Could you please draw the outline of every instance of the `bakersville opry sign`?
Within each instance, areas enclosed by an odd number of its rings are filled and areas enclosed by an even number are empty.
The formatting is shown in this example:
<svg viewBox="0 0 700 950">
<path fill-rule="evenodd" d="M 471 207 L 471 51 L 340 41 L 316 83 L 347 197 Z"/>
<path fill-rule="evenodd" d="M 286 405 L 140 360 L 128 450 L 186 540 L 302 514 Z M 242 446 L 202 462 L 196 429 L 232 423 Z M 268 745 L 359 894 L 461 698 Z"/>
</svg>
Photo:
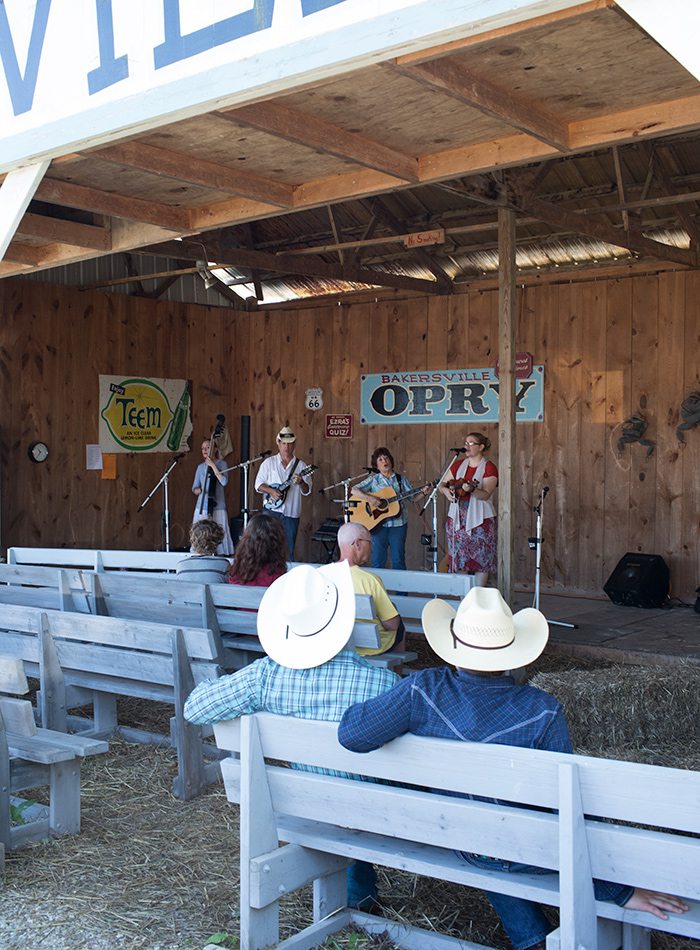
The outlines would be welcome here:
<svg viewBox="0 0 700 950">
<path fill-rule="evenodd" d="M 430 423 L 497 422 L 499 381 L 492 368 L 434 371 L 399 372 L 361 376 L 361 420 L 362 424 L 413 423 Z M 529 377 L 516 380 L 516 421 L 543 421 L 544 366 L 535 364 Z"/>
</svg>

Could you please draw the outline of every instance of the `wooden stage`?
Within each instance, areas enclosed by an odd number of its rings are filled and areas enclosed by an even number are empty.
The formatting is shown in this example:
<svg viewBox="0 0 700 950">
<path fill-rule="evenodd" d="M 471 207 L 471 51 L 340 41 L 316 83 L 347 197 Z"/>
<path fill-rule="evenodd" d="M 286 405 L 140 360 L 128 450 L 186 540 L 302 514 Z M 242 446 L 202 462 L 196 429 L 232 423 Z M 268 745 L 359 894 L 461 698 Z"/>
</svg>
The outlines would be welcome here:
<svg viewBox="0 0 700 950">
<path fill-rule="evenodd" d="M 586 657 L 622 663 L 650 665 L 672 665 L 682 662 L 689 662 L 700 665 L 700 615 L 690 607 L 680 607 L 669 609 L 645 609 L 615 605 L 607 599 L 547 593 L 540 596 L 540 608 L 548 619 L 577 623 L 577 630 L 551 625 L 548 651 L 575 657 Z M 514 605 L 516 609 L 532 605 L 532 592 L 514 594 Z"/>
</svg>

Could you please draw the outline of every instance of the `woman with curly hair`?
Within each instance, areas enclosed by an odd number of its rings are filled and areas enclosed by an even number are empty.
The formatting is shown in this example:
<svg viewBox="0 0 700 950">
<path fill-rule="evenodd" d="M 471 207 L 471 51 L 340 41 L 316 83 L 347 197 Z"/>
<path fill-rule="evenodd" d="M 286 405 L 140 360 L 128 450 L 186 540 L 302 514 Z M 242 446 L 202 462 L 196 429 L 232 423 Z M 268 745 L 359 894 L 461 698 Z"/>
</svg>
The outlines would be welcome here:
<svg viewBox="0 0 700 950">
<path fill-rule="evenodd" d="M 288 546 L 284 529 L 281 521 L 266 514 L 258 514 L 250 520 L 236 547 L 234 560 L 228 575 L 228 583 L 247 586 L 259 586 L 268 587 L 275 580 L 287 571 Z"/>
</svg>

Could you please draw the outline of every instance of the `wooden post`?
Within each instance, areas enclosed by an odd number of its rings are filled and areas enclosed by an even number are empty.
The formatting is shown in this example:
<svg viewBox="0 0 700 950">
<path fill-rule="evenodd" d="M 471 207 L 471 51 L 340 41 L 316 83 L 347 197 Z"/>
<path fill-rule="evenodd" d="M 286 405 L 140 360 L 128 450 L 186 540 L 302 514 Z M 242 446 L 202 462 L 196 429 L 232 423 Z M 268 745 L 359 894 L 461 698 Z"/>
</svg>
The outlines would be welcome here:
<svg viewBox="0 0 700 950">
<path fill-rule="evenodd" d="M 499 275 L 499 451 L 498 462 L 499 476 L 498 499 L 498 587 L 507 603 L 511 603 L 513 579 L 513 533 L 514 513 L 513 494 L 515 454 L 515 385 L 514 365 L 515 357 L 515 212 L 500 206 L 498 211 Z"/>
</svg>

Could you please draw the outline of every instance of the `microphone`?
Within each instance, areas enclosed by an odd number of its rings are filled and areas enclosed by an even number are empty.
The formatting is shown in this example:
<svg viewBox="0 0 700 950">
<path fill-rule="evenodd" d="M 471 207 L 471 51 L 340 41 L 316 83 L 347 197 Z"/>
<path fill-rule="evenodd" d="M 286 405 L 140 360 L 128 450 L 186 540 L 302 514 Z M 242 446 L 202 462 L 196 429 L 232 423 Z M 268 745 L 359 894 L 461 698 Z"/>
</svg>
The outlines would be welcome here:
<svg viewBox="0 0 700 950">
<path fill-rule="evenodd" d="M 542 492 L 543 498 L 549 492 L 549 488 L 548 486 L 544 486 Z"/>
<path fill-rule="evenodd" d="M 375 467 L 364 467 L 364 470 L 371 474 L 377 474 L 379 473 L 379 469 Z"/>
<path fill-rule="evenodd" d="M 186 453 L 182 452 L 174 456 L 174 461 L 176 462 L 183 458 L 184 457 Z"/>
<path fill-rule="evenodd" d="M 260 458 L 263 459 L 271 455 L 273 451 L 269 450 L 264 451 L 260 453 Z"/>
<path fill-rule="evenodd" d="M 463 447 L 454 447 L 450 449 L 450 451 L 458 454 L 466 452 L 466 449 Z"/>
</svg>

